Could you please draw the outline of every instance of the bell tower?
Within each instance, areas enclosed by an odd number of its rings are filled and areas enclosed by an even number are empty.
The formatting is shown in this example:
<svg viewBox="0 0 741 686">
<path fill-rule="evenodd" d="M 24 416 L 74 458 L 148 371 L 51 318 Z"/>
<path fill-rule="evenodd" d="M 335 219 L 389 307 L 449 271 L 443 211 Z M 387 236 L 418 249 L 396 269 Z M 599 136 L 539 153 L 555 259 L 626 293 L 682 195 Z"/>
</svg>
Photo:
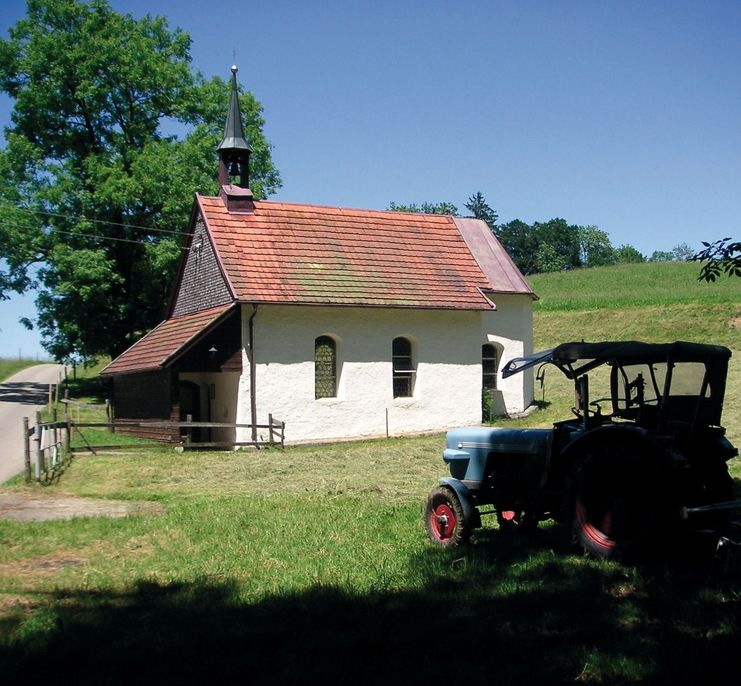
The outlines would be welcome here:
<svg viewBox="0 0 741 686">
<path fill-rule="evenodd" d="M 217 148 L 219 159 L 219 182 L 222 187 L 235 185 L 243 189 L 249 189 L 249 162 L 252 149 L 245 138 L 239 103 L 237 81 L 236 75 L 238 70 L 235 64 L 231 68 L 232 75 L 231 86 L 231 96 L 223 139 Z"/>
</svg>

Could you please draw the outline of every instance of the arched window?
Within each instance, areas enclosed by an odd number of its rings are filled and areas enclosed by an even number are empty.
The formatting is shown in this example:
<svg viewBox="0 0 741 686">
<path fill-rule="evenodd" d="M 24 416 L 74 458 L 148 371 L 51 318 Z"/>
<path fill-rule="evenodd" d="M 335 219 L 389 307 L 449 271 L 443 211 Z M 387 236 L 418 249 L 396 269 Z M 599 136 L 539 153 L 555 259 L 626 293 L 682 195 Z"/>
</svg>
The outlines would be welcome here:
<svg viewBox="0 0 741 686">
<path fill-rule="evenodd" d="M 337 353 L 335 340 L 329 336 L 320 336 L 315 341 L 315 399 L 324 398 L 336 397 L 337 393 Z"/>
<path fill-rule="evenodd" d="M 481 351 L 482 367 L 482 421 L 489 422 L 493 419 L 494 413 L 493 409 L 494 401 L 493 395 L 497 388 L 498 351 L 495 345 L 488 343 L 482 345 Z"/>
<path fill-rule="evenodd" d="M 396 337 L 392 343 L 393 392 L 394 398 L 401 397 L 413 397 L 414 377 L 416 370 L 412 354 L 412 345 L 410 340 L 404 337 Z"/>
<path fill-rule="evenodd" d="M 487 343 L 482 345 L 482 386 L 485 391 L 492 391 L 497 389 L 497 350 L 494 344 Z"/>
</svg>

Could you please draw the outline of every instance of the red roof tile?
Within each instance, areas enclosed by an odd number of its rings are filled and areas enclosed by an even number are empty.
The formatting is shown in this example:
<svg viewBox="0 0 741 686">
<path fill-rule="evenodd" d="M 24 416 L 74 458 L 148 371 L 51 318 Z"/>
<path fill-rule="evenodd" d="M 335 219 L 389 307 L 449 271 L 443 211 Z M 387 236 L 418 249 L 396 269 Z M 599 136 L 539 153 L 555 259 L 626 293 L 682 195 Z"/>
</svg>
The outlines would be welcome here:
<svg viewBox="0 0 741 686">
<path fill-rule="evenodd" d="M 210 329 L 234 304 L 229 304 L 165 320 L 114 360 L 101 371 L 100 375 L 110 375 L 144 371 L 161 368 L 177 353 L 201 334 Z"/>
<path fill-rule="evenodd" d="M 225 271 L 238 300 L 252 302 L 442 308 L 486 310 L 491 306 L 479 289 L 492 292 L 533 294 L 531 289 L 486 225 L 478 220 L 460 220 L 447 216 L 363 210 L 256 200 L 254 213 L 228 213 L 222 198 L 197 196 L 204 218 Z"/>
</svg>

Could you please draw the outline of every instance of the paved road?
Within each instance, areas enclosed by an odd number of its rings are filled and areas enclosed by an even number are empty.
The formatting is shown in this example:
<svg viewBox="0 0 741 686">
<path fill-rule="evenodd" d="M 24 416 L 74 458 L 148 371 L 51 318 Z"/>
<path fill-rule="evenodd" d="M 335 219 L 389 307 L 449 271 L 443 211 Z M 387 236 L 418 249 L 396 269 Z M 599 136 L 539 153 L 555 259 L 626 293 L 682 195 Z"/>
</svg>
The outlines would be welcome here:
<svg viewBox="0 0 741 686">
<path fill-rule="evenodd" d="M 31 367 L 19 372 L 0 384 L 0 484 L 23 470 L 22 417 L 27 416 L 33 425 L 36 411 L 44 406 L 48 401 L 48 383 L 58 383 L 60 373 L 64 375 L 64 366 L 55 364 L 44 364 Z"/>
</svg>

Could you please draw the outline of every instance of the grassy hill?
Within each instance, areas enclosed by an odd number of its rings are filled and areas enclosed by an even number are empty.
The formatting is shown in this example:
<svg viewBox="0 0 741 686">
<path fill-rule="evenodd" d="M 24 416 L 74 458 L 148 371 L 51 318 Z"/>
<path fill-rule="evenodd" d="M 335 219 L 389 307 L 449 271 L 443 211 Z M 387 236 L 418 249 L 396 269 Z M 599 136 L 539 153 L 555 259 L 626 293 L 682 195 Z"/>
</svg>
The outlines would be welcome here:
<svg viewBox="0 0 741 686">
<path fill-rule="evenodd" d="M 691 263 L 644 263 L 535 275 L 529 279 L 539 298 L 535 305 L 535 344 L 537 349 L 568 340 L 634 339 L 658 342 L 680 340 L 719 344 L 741 350 L 741 279 L 724 279 L 713 284 L 697 281 L 698 265 Z"/>
<path fill-rule="evenodd" d="M 571 340 L 591 341 L 631 339 L 653 342 L 668 342 L 679 340 L 724 345 L 733 351 L 730 368 L 724 412 L 724 422 L 733 443 L 741 443 L 741 279 L 725 278 L 715 283 L 698 282 L 699 266 L 693 263 L 643 263 L 536 275 L 529 280 L 539 298 L 534 307 L 534 346 L 537 351 Z M 564 417 L 573 403 L 573 390 L 556 369 L 546 371 L 545 394 L 536 384 L 536 398 L 550 403 L 548 409 L 521 423 L 546 426 L 555 419 Z"/>
</svg>

